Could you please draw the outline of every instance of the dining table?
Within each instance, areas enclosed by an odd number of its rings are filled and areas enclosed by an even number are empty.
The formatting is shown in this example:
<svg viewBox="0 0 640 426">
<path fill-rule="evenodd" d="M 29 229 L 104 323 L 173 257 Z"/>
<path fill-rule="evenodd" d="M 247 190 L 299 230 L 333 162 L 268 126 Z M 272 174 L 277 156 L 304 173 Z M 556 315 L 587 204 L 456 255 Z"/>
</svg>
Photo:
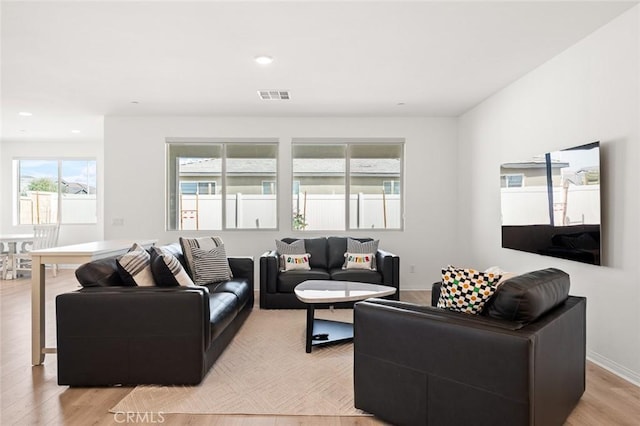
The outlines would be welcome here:
<svg viewBox="0 0 640 426">
<path fill-rule="evenodd" d="M 0 234 L 0 251 L 4 252 L 4 244 L 8 245 L 6 253 L 8 256 L 7 270 L 11 272 L 11 277 L 15 279 L 15 274 L 13 270 L 13 254 L 24 252 L 33 245 L 34 237 L 34 233 L 17 233 L 13 234 Z"/>
</svg>

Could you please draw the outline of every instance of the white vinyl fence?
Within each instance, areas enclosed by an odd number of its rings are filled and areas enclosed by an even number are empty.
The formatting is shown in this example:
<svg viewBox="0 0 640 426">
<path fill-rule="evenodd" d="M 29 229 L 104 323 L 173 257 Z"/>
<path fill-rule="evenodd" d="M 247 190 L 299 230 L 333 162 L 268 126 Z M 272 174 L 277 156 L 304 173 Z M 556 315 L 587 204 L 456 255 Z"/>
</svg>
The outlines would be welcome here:
<svg viewBox="0 0 640 426">
<path fill-rule="evenodd" d="M 554 222 L 556 226 L 582 224 L 600 224 L 600 185 L 584 185 L 576 186 L 572 185 L 567 190 L 565 199 L 565 190 L 561 187 L 554 187 L 553 194 L 554 201 L 553 205 L 554 215 Z M 502 225 L 509 225 L 549 224 L 547 186 L 536 186 L 534 187 L 510 188 L 501 188 L 501 201 Z M 562 216 L 566 208 L 566 216 Z"/>
<path fill-rule="evenodd" d="M 277 228 L 277 200 L 275 195 L 246 194 L 227 195 L 226 208 L 226 217 L 227 229 L 273 229 Z M 350 200 L 350 228 L 373 228 L 384 229 L 386 224 L 386 229 L 399 229 L 401 225 L 401 208 L 399 195 L 365 194 L 353 194 Z M 306 230 L 345 230 L 345 206 L 344 195 L 320 194 L 306 194 L 306 204 L 303 195 L 298 199 L 294 198 L 291 212 L 282 212 L 287 218 L 294 212 L 305 214 Z M 178 229 L 189 230 L 215 230 L 222 229 L 221 206 L 222 195 L 182 195 Z"/>
</svg>

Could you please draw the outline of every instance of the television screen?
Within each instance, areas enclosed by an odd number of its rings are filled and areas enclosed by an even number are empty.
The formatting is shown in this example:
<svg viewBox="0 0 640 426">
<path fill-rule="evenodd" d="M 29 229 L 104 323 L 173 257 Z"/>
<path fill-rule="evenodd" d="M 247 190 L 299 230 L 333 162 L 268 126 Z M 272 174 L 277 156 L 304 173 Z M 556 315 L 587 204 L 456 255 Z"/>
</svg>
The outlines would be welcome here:
<svg viewBox="0 0 640 426">
<path fill-rule="evenodd" d="M 500 166 L 502 231 L 502 247 L 578 261 L 597 265 L 601 265 L 600 147 L 598 141 L 585 145 L 539 155 L 523 161 L 506 162 Z"/>
</svg>

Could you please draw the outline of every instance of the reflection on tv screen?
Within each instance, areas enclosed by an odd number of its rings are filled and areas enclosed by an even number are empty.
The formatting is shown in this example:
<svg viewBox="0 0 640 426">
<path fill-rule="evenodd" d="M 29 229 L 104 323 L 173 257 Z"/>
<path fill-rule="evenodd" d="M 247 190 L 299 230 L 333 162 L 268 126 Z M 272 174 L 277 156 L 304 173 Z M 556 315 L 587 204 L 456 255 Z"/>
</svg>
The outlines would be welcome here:
<svg viewBox="0 0 640 426">
<path fill-rule="evenodd" d="M 601 244 L 600 233 L 601 213 L 600 192 L 600 150 L 599 141 L 589 144 L 535 156 L 523 160 L 503 163 L 500 168 L 502 229 L 502 246 L 508 248 L 600 265 Z"/>
</svg>

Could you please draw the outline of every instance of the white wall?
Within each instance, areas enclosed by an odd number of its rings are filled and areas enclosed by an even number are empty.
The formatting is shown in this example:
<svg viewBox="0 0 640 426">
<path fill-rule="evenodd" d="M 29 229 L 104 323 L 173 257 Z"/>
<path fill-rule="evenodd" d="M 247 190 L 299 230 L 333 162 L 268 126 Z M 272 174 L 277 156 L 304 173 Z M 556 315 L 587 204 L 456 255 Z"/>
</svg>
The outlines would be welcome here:
<svg viewBox="0 0 640 426">
<path fill-rule="evenodd" d="M 571 294 L 588 297 L 587 345 L 589 358 L 640 384 L 640 279 L 639 275 L 640 251 L 639 167 L 640 77 L 640 8 L 636 6 L 579 43 L 501 91 L 461 117 L 459 121 L 459 154 L 461 162 L 459 185 L 459 221 L 461 226 L 459 247 L 466 248 L 462 258 L 467 265 L 482 268 L 496 264 L 507 270 L 523 272 L 546 267 L 557 267 L 571 274 Z M 597 140 L 601 141 L 602 164 L 603 246 L 604 266 L 598 267 L 501 248 L 499 168 L 500 163 Z"/>
<path fill-rule="evenodd" d="M 322 233 L 290 231 L 291 191 L 291 138 L 319 137 L 372 138 L 405 138 L 405 229 L 401 231 L 364 230 L 331 233 L 335 235 L 369 236 L 381 239 L 380 248 L 401 254 L 401 289 L 427 289 L 440 275 L 440 268 L 448 263 L 455 246 L 456 219 L 455 214 L 458 169 L 452 166 L 456 156 L 457 123 L 455 119 L 395 118 L 279 118 L 253 117 L 231 118 L 187 117 L 105 117 L 105 238 L 157 238 L 162 243 L 177 241 L 180 235 L 221 235 L 230 255 L 252 255 L 257 259 L 263 252 L 275 248 L 274 239 L 295 235 L 300 237 L 326 235 Z M 167 137 L 252 138 L 277 138 L 279 142 L 279 231 L 165 231 L 165 141 Z M 115 219 L 123 219 L 124 225 L 113 225 Z M 410 265 L 415 265 L 415 273 L 410 273 Z"/>
<path fill-rule="evenodd" d="M 70 142 L 50 141 L 32 141 L 28 142 L 9 141 L 3 140 L 0 144 L 0 191 L 2 201 L 0 205 L 0 233 L 28 233 L 33 229 L 33 225 L 14 225 L 15 218 L 13 212 L 16 196 L 16 190 L 13 186 L 15 182 L 13 175 L 13 160 L 24 158 L 44 159 L 49 158 L 96 158 L 98 166 L 97 186 L 98 220 L 97 224 L 61 224 L 59 238 L 59 246 L 103 239 L 103 220 L 102 222 L 103 176 L 102 168 L 103 156 L 103 146 L 102 141 L 83 140 Z"/>
</svg>

